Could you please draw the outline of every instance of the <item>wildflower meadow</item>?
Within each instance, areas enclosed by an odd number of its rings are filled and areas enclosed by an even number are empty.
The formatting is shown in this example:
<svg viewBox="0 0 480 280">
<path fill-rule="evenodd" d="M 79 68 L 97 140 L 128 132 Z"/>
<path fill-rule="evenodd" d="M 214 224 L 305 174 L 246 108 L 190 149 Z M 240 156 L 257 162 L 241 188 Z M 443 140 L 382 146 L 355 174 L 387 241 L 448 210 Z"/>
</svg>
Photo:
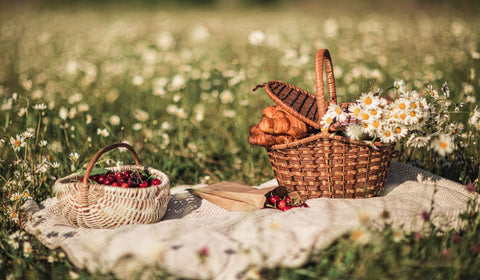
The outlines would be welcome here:
<svg viewBox="0 0 480 280">
<path fill-rule="evenodd" d="M 210 183 L 229 181 L 258 185 L 274 177 L 265 149 L 248 144 L 249 127 L 260 120 L 262 109 L 274 103 L 262 90 L 252 91 L 252 87 L 270 80 L 282 80 L 311 92 L 315 91 L 314 57 L 319 48 L 328 48 L 333 56 L 338 102 L 364 101 L 346 111 L 336 111 L 333 105 L 323 120 L 324 124 L 354 116 L 365 122 L 347 128 L 346 133 L 355 139 L 378 138 L 385 142 L 396 142 L 399 155 L 396 160 L 416 166 L 462 184 L 472 193 L 478 192 L 480 185 L 480 17 L 458 10 L 409 6 L 394 11 L 367 6 L 356 12 L 347 6 L 328 7 L 313 3 L 303 9 L 281 6 L 277 8 L 201 9 L 163 8 L 155 5 L 130 8 L 107 5 L 51 8 L 17 6 L 0 11 L 0 245 L 0 279 L 81 279 L 114 278 L 103 274 L 93 275 L 72 265 L 61 250 L 50 250 L 22 229 L 22 224 L 29 218 L 22 207 L 27 200 L 42 201 L 53 196 L 53 185 L 56 180 L 83 169 L 98 149 L 115 142 L 127 142 L 134 146 L 142 162 L 168 174 L 172 185 Z M 480 275 L 480 217 L 474 202 L 462 215 L 465 225 L 460 231 L 444 231 L 432 224 L 428 212 L 422 213 L 425 231 L 406 233 L 394 230 L 386 222 L 383 230 L 363 228 L 344 236 L 326 249 L 316 253 L 304 267 L 269 269 L 250 276 L 254 279 L 316 279 L 320 278 L 403 279 L 407 278 L 474 279 Z M 133 163 L 129 153 L 121 151 L 107 154 L 101 158 L 98 165 L 111 166 Z M 158 269 L 157 278 L 169 278 L 169 274 Z"/>
</svg>

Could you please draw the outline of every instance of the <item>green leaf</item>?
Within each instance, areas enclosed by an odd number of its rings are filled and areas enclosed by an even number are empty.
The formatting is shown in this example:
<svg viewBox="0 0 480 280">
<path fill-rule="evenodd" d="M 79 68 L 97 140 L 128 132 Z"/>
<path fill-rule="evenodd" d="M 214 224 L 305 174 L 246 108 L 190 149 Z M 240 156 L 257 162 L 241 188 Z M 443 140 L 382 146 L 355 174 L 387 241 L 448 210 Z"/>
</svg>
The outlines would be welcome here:
<svg viewBox="0 0 480 280">
<path fill-rule="evenodd" d="M 104 168 L 93 168 L 91 171 L 90 176 L 96 175 L 103 174 L 107 173 L 109 170 Z M 84 175 L 86 172 L 86 170 L 81 170 L 79 173 L 79 175 Z"/>
</svg>

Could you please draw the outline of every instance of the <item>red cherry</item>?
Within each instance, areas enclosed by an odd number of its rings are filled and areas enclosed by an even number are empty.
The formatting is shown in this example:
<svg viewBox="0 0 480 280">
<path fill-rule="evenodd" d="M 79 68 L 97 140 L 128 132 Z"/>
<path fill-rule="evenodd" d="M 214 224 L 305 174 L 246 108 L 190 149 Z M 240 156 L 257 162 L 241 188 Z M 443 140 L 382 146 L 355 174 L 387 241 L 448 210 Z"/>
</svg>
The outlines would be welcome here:
<svg viewBox="0 0 480 280">
<path fill-rule="evenodd" d="M 286 211 L 292 208 L 292 206 L 286 206 L 283 208 L 279 210 L 283 211 Z"/>
<path fill-rule="evenodd" d="M 107 185 L 111 185 L 113 183 L 113 179 L 112 181 L 111 179 L 107 177 L 104 181 L 103 185 L 104 184 Z"/>
<path fill-rule="evenodd" d="M 291 197 L 287 196 L 285 199 L 286 204 L 289 205 L 292 203 Z"/>
<path fill-rule="evenodd" d="M 269 198 L 269 202 L 273 205 L 275 205 L 279 198 L 279 196 L 277 195 L 273 195 L 273 196 Z"/>
<path fill-rule="evenodd" d="M 280 200 L 277 204 L 277 208 L 281 210 L 283 210 L 286 206 L 287 208 L 285 200 Z"/>
<path fill-rule="evenodd" d="M 100 175 L 99 177 L 98 175 L 97 182 L 97 183 L 102 184 L 103 184 L 106 178 L 106 176 L 104 175 Z"/>
<path fill-rule="evenodd" d="M 139 188 L 147 188 L 148 186 L 148 185 L 147 181 L 143 181 L 143 182 L 139 184 Z"/>
<path fill-rule="evenodd" d="M 124 174 L 122 172 L 118 172 L 115 176 L 117 180 L 120 180 L 124 178 Z"/>
<path fill-rule="evenodd" d="M 114 182 L 110 185 L 113 187 L 120 187 L 121 185 L 121 184 L 117 182 Z"/>
<path fill-rule="evenodd" d="M 123 188 L 129 188 L 129 184 L 125 182 L 121 184 L 120 187 Z"/>
<path fill-rule="evenodd" d="M 159 179 L 156 178 L 152 180 L 151 185 L 159 185 L 163 182 Z"/>
<path fill-rule="evenodd" d="M 301 206 L 302 207 L 309 207 L 306 203 L 302 203 Z"/>
<path fill-rule="evenodd" d="M 133 172 L 130 170 L 125 170 L 124 173 L 124 177 L 127 179 L 131 177 Z"/>
</svg>

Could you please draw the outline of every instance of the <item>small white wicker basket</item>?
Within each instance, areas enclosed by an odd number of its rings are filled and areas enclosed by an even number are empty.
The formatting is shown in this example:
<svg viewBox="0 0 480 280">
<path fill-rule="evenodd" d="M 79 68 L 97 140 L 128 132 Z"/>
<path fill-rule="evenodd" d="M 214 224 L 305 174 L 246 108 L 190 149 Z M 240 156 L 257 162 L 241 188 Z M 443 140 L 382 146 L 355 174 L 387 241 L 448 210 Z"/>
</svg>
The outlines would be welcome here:
<svg viewBox="0 0 480 280">
<path fill-rule="evenodd" d="M 98 151 L 91 160 L 84 175 L 78 174 L 73 174 L 57 180 L 55 183 L 54 189 L 60 210 L 66 220 L 73 224 L 81 227 L 94 228 L 112 228 L 124 225 L 133 224 L 145 224 L 158 222 L 164 215 L 171 196 L 170 191 L 170 185 L 168 176 L 162 172 L 149 167 L 141 166 L 135 151 L 129 144 L 123 143 L 115 143 Z M 101 155 L 117 147 L 123 147 L 128 149 L 134 157 L 136 165 L 130 165 L 108 168 L 114 172 L 118 172 L 128 170 L 145 170 L 163 182 L 159 185 L 153 185 L 146 188 L 121 188 L 87 182 L 90 174 L 96 162 Z"/>
</svg>

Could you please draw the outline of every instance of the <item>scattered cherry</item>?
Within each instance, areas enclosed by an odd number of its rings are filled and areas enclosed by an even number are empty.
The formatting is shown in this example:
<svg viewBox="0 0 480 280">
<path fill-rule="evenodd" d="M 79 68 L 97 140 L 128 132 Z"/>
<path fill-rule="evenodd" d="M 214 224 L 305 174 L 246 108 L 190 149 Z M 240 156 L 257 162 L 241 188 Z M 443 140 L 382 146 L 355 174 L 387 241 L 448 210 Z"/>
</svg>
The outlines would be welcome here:
<svg viewBox="0 0 480 280">
<path fill-rule="evenodd" d="M 287 205 L 286 201 L 284 200 L 280 200 L 279 202 L 278 200 L 277 207 L 278 209 L 283 210 Z"/>
<path fill-rule="evenodd" d="M 279 196 L 278 195 L 274 195 L 270 197 L 269 200 L 272 205 L 275 205 L 279 199 Z"/>
<path fill-rule="evenodd" d="M 144 188 L 148 187 L 148 185 L 147 181 L 143 181 L 143 182 L 139 184 L 139 188 Z"/>
<path fill-rule="evenodd" d="M 308 207 L 308 205 L 304 202 L 294 198 L 293 198 L 287 194 L 289 193 L 285 191 L 277 191 L 273 190 L 266 194 L 266 198 L 267 198 L 265 205 L 265 207 L 278 209 L 282 211 L 286 211 L 293 208 L 302 207 Z"/>
</svg>

